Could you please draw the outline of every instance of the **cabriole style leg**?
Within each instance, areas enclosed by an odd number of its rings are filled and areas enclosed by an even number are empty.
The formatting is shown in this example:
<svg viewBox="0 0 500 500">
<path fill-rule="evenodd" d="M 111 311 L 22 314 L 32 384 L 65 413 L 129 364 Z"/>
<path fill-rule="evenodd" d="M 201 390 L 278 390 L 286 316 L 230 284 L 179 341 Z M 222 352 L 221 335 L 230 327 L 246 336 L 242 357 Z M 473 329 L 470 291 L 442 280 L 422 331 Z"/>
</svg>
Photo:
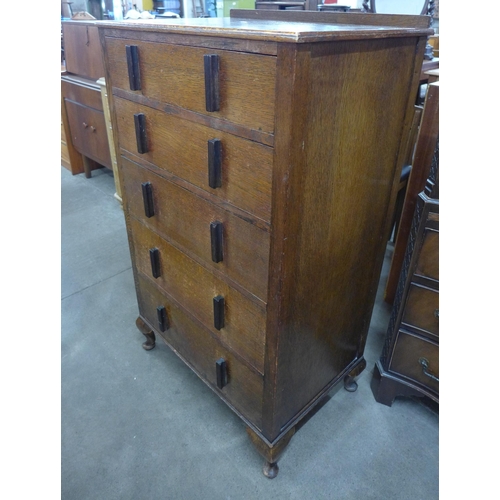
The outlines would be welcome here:
<svg viewBox="0 0 500 500">
<path fill-rule="evenodd" d="M 140 332 L 146 337 L 146 341 L 141 345 L 146 350 L 152 350 L 155 346 L 155 340 L 156 340 L 154 332 L 151 329 L 139 316 L 136 321 L 136 325 Z"/>
<path fill-rule="evenodd" d="M 359 375 L 366 367 L 366 362 L 363 357 L 362 359 L 351 372 L 347 374 L 344 378 L 344 388 L 349 392 L 354 392 L 357 390 L 358 386 L 357 382 L 355 381 L 355 377 Z"/>
</svg>

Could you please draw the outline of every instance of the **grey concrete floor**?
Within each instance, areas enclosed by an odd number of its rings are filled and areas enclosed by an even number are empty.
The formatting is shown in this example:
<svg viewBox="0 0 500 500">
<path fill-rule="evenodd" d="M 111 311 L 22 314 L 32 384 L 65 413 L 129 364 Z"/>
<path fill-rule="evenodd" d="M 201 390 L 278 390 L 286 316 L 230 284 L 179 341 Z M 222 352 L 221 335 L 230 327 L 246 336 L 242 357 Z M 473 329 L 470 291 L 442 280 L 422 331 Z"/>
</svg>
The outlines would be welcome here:
<svg viewBox="0 0 500 500">
<path fill-rule="evenodd" d="M 438 409 L 417 399 L 398 398 L 390 408 L 375 402 L 370 388 L 373 366 L 380 355 L 391 309 L 381 299 L 390 257 L 390 246 L 387 253 L 365 353 L 367 368 L 358 379 L 359 388 L 354 394 L 338 389 L 294 436 L 279 462 L 280 472 L 274 480 L 267 479 L 261 472 L 262 460 L 253 447 L 239 418 L 187 368 L 160 339 L 155 349 L 148 352 L 140 348 L 144 338 L 134 326 L 138 313 L 123 213 L 116 198 L 112 172 L 105 169 L 94 172 L 91 179 L 72 175 L 62 167 L 62 268 L 61 441 L 61 488 L 63 500 L 146 500 L 167 499 L 184 500 L 331 499 L 430 500 L 438 498 L 439 488 Z"/>
</svg>

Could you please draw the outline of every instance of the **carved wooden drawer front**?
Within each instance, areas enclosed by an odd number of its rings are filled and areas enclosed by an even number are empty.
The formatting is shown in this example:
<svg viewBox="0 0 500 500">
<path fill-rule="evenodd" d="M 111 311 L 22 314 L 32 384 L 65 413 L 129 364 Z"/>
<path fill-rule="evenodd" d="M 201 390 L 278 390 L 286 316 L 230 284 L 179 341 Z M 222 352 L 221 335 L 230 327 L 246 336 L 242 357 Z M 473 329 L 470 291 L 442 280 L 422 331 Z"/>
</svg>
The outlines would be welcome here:
<svg viewBox="0 0 500 500">
<path fill-rule="evenodd" d="M 168 293 L 176 298 L 178 302 L 203 324 L 226 345 L 238 352 L 262 374 L 264 367 L 264 347 L 265 317 L 264 308 L 248 298 L 174 247 L 132 217 L 130 223 L 132 231 L 136 265 L 140 272 L 154 280 Z M 214 301 L 218 296 L 223 298 L 222 313 L 223 317 L 222 326 L 216 327 L 216 305 Z M 152 256 L 156 255 L 158 260 L 157 273 L 153 271 Z"/>
<path fill-rule="evenodd" d="M 407 301 L 402 320 L 405 324 L 416 327 L 439 336 L 439 295 L 437 291 L 413 284 L 411 284 L 409 291 Z"/>
<path fill-rule="evenodd" d="M 205 266 L 225 275 L 265 302 L 267 298 L 268 264 L 269 258 L 269 233 L 251 224 L 221 208 L 204 200 L 171 182 L 129 161 L 124 159 L 122 165 L 127 202 L 131 214 L 195 258 L 200 259 Z"/>
<path fill-rule="evenodd" d="M 102 164 L 109 165 L 111 161 L 106 132 L 106 126 L 103 112 L 94 109 L 68 100 L 66 100 L 66 107 L 73 145 L 83 154 Z"/>
<path fill-rule="evenodd" d="M 170 344 L 195 370 L 214 390 L 217 386 L 216 369 L 216 361 L 222 358 L 227 362 L 227 383 L 220 389 L 231 404 L 259 427 L 261 427 L 263 382 L 262 376 L 250 368 L 236 356 L 226 349 L 197 322 L 189 317 L 178 305 L 145 278 L 139 276 L 139 306 L 141 315 L 147 320 L 151 327 L 161 331 L 163 336 Z M 159 322 L 159 317 L 164 319 Z"/>
<path fill-rule="evenodd" d="M 434 230 L 426 230 L 422 247 L 416 269 L 415 274 L 430 278 L 435 280 L 439 280 L 439 232 Z"/>
<path fill-rule="evenodd" d="M 400 331 L 398 337 L 395 347 L 393 357 L 390 366 L 390 371 L 395 372 L 411 379 L 437 392 L 439 389 L 439 371 L 439 349 L 438 345 L 426 340 Z"/>
<path fill-rule="evenodd" d="M 116 97 L 115 102 L 121 148 L 154 164 L 160 169 L 186 180 L 224 202 L 229 203 L 266 221 L 270 221 L 271 197 L 272 148 L 217 130 L 144 106 Z M 136 125 L 133 116 L 138 114 L 142 114 L 145 125 L 145 149 L 143 153 L 138 152 Z M 214 179 L 210 180 L 212 170 Z M 219 155 L 216 148 L 220 148 Z"/>
<path fill-rule="evenodd" d="M 108 38 L 107 45 L 111 86 L 131 92 L 129 69 L 127 63 L 126 46 L 136 47 L 137 68 L 140 73 L 140 88 L 136 92 L 148 98 L 171 104 L 200 113 L 222 118 L 255 130 L 270 132 L 274 132 L 274 120 L 276 57 L 260 55 L 151 42 Z M 207 111 L 205 77 L 205 58 L 208 54 L 218 56 L 219 68 L 212 77 L 206 76 L 218 90 L 218 111 Z"/>
</svg>

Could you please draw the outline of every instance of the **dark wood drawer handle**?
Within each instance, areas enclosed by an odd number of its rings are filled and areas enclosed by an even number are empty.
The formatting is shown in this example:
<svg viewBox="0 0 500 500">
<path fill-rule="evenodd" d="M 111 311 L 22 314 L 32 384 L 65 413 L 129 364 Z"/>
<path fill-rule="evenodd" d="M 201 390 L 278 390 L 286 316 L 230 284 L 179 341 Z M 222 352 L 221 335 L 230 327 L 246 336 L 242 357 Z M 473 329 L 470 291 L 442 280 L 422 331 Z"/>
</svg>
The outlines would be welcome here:
<svg viewBox="0 0 500 500">
<path fill-rule="evenodd" d="M 223 223 L 218 221 L 210 223 L 211 244 L 211 248 L 212 258 L 213 262 L 218 263 L 223 261 Z"/>
<path fill-rule="evenodd" d="M 146 116 L 142 113 L 134 114 L 134 120 L 136 136 L 137 148 L 138 153 L 143 154 L 148 152 L 148 144 L 146 130 Z"/>
<path fill-rule="evenodd" d="M 204 65 L 205 87 L 206 107 L 206 111 L 211 112 L 219 111 L 220 107 L 219 70 L 219 56 L 215 54 L 204 55 Z"/>
<path fill-rule="evenodd" d="M 155 215 L 154 207 L 153 192 L 152 184 L 149 182 L 141 183 L 144 206 L 145 215 L 148 219 Z"/>
<path fill-rule="evenodd" d="M 149 250 L 150 256 L 152 274 L 154 278 L 157 278 L 161 276 L 160 258 L 159 249 L 157 248 L 153 248 Z"/>
<path fill-rule="evenodd" d="M 129 81 L 130 90 L 136 91 L 137 90 L 141 90 L 141 80 L 139 62 L 139 55 L 138 46 L 134 45 L 126 45 L 126 56 L 128 69 Z"/>
<path fill-rule="evenodd" d="M 161 332 L 165 332 L 169 328 L 169 324 L 167 314 L 166 308 L 163 306 L 158 306 L 157 309 L 158 327 Z"/>
<path fill-rule="evenodd" d="M 212 139 L 208 141 L 208 170 L 209 186 L 214 189 L 217 188 L 222 187 L 222 145 L 221 140 L 217 139 Z"/>
<path fill-rule="evenodd" d="M 220 295 L 213 298 L 214 321 L 214 325 L 215 329 L 220 330 L 225 326 L 224 320 L 224 316 L 225 302 L 224 297 Z"/>
<path fill-rule="evenodd" d="M 222 358 L 220 358 L 220 359 L 216 361 L 216 373 L 217 387 L 221 390 L 228 382 L 227 369 L 227 365 L 226 361 Z"/>
<path fill-rule="evenodd" d="M 439 382 L 439 378 L 437 377 L 428 370 L 429 368 L 429 361 L 425 358 L 421 357 L 418 362 L 422 367 L 423 373 L 428 377 L 438 382 Z"/>
</svg>

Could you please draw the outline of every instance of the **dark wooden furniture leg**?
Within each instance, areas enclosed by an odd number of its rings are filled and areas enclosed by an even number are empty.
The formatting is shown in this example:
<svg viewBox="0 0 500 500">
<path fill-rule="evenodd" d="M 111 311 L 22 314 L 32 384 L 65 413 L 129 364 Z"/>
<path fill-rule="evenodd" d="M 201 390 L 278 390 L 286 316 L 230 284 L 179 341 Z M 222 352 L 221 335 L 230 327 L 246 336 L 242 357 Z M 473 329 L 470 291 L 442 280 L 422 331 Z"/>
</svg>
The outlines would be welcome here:
<svg viewBox="0 0 500 500">
<path fill-rule="evenodd" d="M 152 350 L 155 346 L 155 340 L 156 340 L 154 332 L 151 329 L 139 316 L 136 321 L 136 325 L 140 332 L 146 337 L 146 341 L 141 346 L 146 350 Z"/>
<path fill-rule="evenodd" d="M 361 374 L 361 372 L 365 369 L 366 365 L 366 360 L 363 358 L 361 362 L 357 364 L 355 368 L 351 372 L 345 376 L 344 381 L 344 388 L 349 392 L 355 392 L 358 387 L 357 383 L 354 378 Z"/>
<path fill-rule="evenodd" d="M 279 468 L 277 462 L 279 458 L 290 441 L 295 432 L 295 427 L 291 428 L 281 439 L 272 445 L 264 440 L 254 432 L 251 428 L 247 427 L 247 432 L 260 455 L 263 456 L 266 461 L 263 467 L 263 474 L 270 479 L 275 478 L 279 472 Z"/>
</svg>

